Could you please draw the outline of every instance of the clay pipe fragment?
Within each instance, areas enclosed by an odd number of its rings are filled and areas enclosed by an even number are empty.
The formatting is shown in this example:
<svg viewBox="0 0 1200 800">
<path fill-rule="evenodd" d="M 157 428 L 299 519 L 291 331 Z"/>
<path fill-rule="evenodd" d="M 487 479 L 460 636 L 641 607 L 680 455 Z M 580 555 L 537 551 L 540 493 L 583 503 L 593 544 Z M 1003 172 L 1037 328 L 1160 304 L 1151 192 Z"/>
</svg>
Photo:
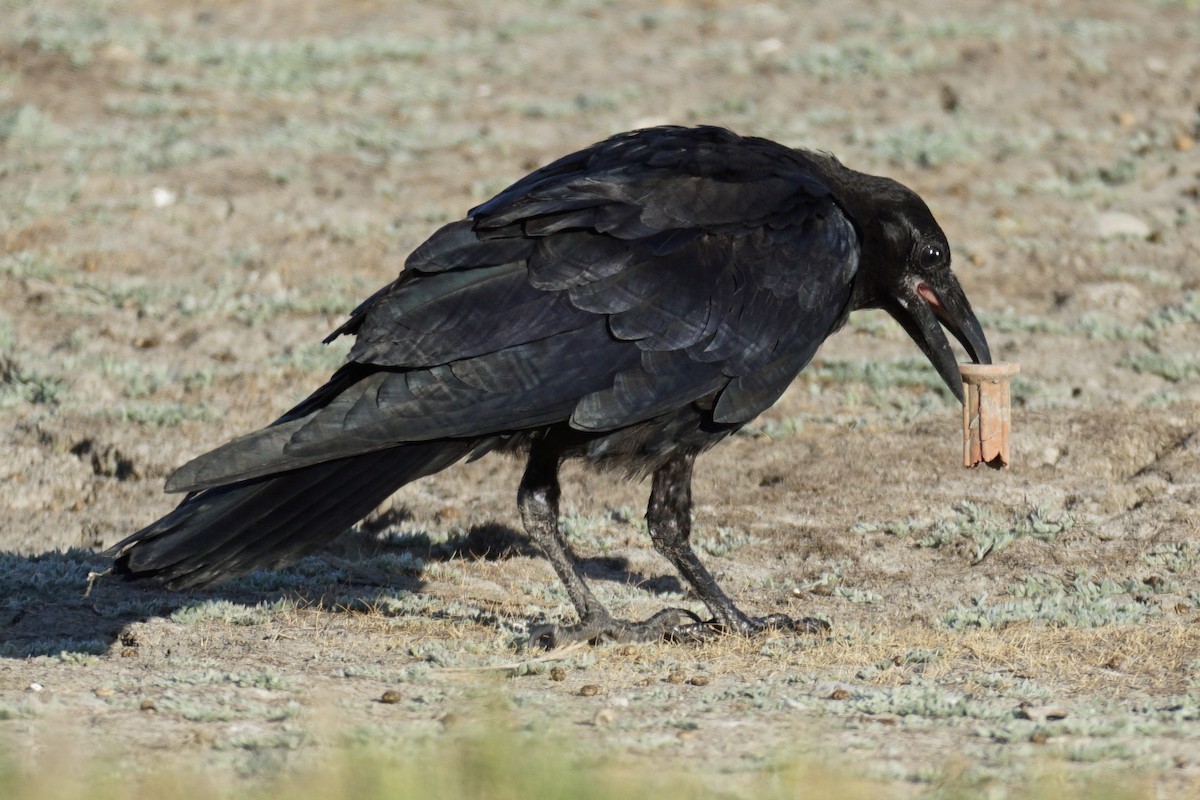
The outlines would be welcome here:
<svg viewBox="0 0 1200 800">
<path fill-rule="evenodd" d="M 995 469 L 1008 468 L 1010 461 L 1011 414 L 1009 379 L 1019 371 L 1019 363 L 982 365 L 976 364 L 959 364 L 964 386 L 963 425 L 964 447 L 964 466 L 971 469 L 981 463 Z"/>
</svg>

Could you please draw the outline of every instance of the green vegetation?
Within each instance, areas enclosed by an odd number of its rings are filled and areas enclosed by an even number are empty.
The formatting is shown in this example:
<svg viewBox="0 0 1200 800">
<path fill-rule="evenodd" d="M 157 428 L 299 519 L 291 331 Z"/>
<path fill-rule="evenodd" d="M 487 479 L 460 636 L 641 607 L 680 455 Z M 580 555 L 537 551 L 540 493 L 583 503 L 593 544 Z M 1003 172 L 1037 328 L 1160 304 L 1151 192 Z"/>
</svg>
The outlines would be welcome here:
<svg viewBox="0 0 1200 800">
<path fill-rule="evenodd" d="M 1005 520 L 991 510 L 969 501 L 964 501 L 954 506 L 952 516 L 927 525 L 911 519 L 889 522 L 861 522 L 852 527 L 852 532 L 882 532 L 903 537 L 924 534 L 916 541 L 919 547 L 942 547 L 965 538 L 973 544 L 973 563 L 977 564 L 993 553 L 1003 549 L 1019 538 L 1026 536 L 1042 541 L 1053 541 L 1059 534 L 1074 528 L 1075 520 L 1066 512 L 1055 512 L 1042 507 L 1014 515 L 1010 520 Z"/>
<path fill-rule="evenodd" d="M 61 402 L 66 388 L 66 380 L 22 367 L 15 359 L 6 357 L 0 352 L 0 409 L 26 403 L 33 405 L 56 405 Z"/>
<path fill-rule="evenodd" d="M 218 599 L 205 601 L 201 603 L 183 607 L 171 614 L 171 621 L 186 625 L 204 621 L 212 621 L 237 625 L 256 625 L 263 624 L 276 614 L 295 607 L 288 599 L 266 604 L 261 603 L 251 606 Z"/>
<path fill-rule="evenodd" d="M 1069 577 L 1061 578 L 1045 575 L 1030 576 L 1008 589 L 1011 598 L 989 603 L 987 596 L 975 598 L 970 604 L 957 606 L 943 615 L 943 623 L 952 628 L 977 627 L 992 628 L 1020 621 L 1034 621 L 1051 626 L 1096 627 L 1141 623 L 1162 613 L 1161 606 L 1152 598 L 1175 588 L 1160 580 L 1145 581 L 1133 578 L 1118 581 L 1083 569 L 1076 569 Z"/>
<path fill-rule="evenodd" d="M 971 474 L 973 504 L 912 504 L 844 532 L 830 529 L 805 474 L 842 459 L 826 449 L 830 430 L 870 438 L 867 474 L 909 436 L 925 445 L 954 438 L 957 403 L 886 311 L 856 312 L 780 403 L 727 445 L 747 456 L 746 507 L 765 501 L 752 489 L 787 481 L 777 527 L 729 525 L 725 506 L 702 509 L 693 544 L 715 571 L 755 570 L 736 589 L 750 607 L 828 619 L 829 633 L 699 644 L 586 647 L 550 660 L 522 648 L 529 623 L 574 620 L 570 601 L 545 563 L 491 561 L 535 554 L 506 502 L 478 501 L 504 522 L 474 526 L 426 515 L 445 499 L 418 494 L 421 512 L 377 520 L 343 549 L 193 593 L 88 580 L 108 563 L 87 551 L 0 556 L 0 658 L 11 681 L 0 699 L 0 799 L 379 798 L 862 797 L 1130 799 L 1185 794 L 1200 734 L 1200 659 L 1194 649 L 1200 552 L 1189 524 L 1190 450 L 1164 451 L 1196 414 L 1200 301 L 1195 264 L 1195 105 L 1167 102 L 1200 35 L 1197 0 L 1152 0 L 1106 15 L 1083 3 L 1051 4 L 1034 15 L 1019 4 L 908 9 L 716 2 L 619 4 L 580 0 L 458 4 L 327 4 L 310 13 L 272 16 L 248 1 L 169 10 L 104 0 L 0 0 L 0 285 L 0 422 L 21 451 L 20 467 L 0 466 L 21 548 L 106 541 L 138 520 L 168 467 L 272 402 L 301 397 L 344 360 L 349 341 L 318 342 L 355 305 L 392 277 L 419 240 L 537 164 L 608 133 L 651 122 L 706 122 L 834 152 L 850 166 L 913 184 L 947 228 L 956 264 L 998 358 L 1024 362 L 1014 386 L 1015 469 L 1002 476 Z M 649 550 L 641 508 L 564 507 L 562 526 L 613 613 L 640 618 L 665 604 L 700 609 Z M 1086 451 L 1107 436 L 1134 454 L 1111 454 L 1112 475 L 1127 476 L 1158 452 L 1161 464 L 1129 479 L 1139 504 L 1110 520 Z M 1106 210 L 1131 212 L 1152 227 L 1149 239 L 1099 239 L 1089 220 Z M 716 451 L 705 459 L 719 481 L 741 469 Z M 935 498 L 969 484 L 950 477 Z"/>
<path fill-rule="evenodd" d="M 1171 382 L 1175 383 L 1200 377 L 1200 361 L 1195 356 L 1183 355 L 1146 354 L 1130 358 L 1128 365 L 1134 372 L 1157 375 Z"/>
<path fill-rule="evenodd" d="M 70 748 L 59 748 L 36 768 L 17 768 L 0 761 L 0 786 L 9 800 L 139 800 L 145 798 L 295 800 L 431 800 L 545 798 L 549 800 L 605 800 L 634 797 L 677 798 L 758 798 L 765 800 L 804 797 L 856 800 L 890 795 L 888 782 L 860 777 L 852 763 L 820 763 L 808 758 L 775 759 L 767 768 L 716 775 L 687 766 L 688 754 L 682 751 L 672 766 L 635 759 L 599 760 L 580 757 L 569 743 L 548 740 L 539 732 L 506 730 L 501 717 L 464 733 L 451 730 L 384 745 L 379 738 L 394 739 L 387 732 L 364 728 L 343 733 L 344 742 L 317 759 L 309 757 L 280 774 L 287 753 L 308 744 L 302 735 L 283 726 L 270 731 L 250 729 L 222 743 L 218 750 L 240 753 L 237 776 L 161 759 L 172 766 L 130 768 L 118 758 L 84 757 L 82 763 Z M 1141 800 L 1153 795 L 1135 779 L 1067 781 L 1059 771 L 1046 769 L 1024 774 L 1005 792 L 988 796 L 1037 800 Z M 900 713 L 919 708 L 959 717 L 975 708 L 969 701 L 947 702 L 916 689 L 907 698 L 884 701 L 862 698 L 846 702 L 864 713 Z M 937 784 L 932 797 L 967 800 L 992 781 L 952 764 L 917 778 Z M 1090 761 L 1122 755 L 1119 744 L 1074 745 L 1066 754 L 1071 760 Z M 1012 727 L 991 729 L 996 738 L 1016 733 Z M 695 729 L 683 724 L 682 735 Z"/>
</svg>

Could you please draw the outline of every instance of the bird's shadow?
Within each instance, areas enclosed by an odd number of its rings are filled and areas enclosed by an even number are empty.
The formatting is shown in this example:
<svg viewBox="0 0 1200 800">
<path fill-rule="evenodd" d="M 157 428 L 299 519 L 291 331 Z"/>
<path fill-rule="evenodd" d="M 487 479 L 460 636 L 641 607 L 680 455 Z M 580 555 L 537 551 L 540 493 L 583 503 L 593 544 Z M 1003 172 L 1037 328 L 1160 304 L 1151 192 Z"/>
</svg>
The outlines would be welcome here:
<svg viewBox="0 0 1200 800">
<path fill-rule="evenodd" d="M 157 617 L 187 619 L 191 610 L 223 602 L 230 608 L 268 605 L 287 597 L 301 604 L 317 603 L 332 610 L 351 610 L 368 605 L 382 591 L 415 592 L 425 584 L 414 570 L 385 571 L 376 563 L 354 563 L 333 555 L 312 555 L 286 568 L 252 573 L 205 589 L 172 591 L 149 582 L 127 582 L 107 574 L 112 560 L 91 551 L 75 548 L 32 555 L 0 552 L 0 657 L 24 657 L 78 653 L 100 655 L 120 644 L 129 625 Z"/>
<path fill-rule="evenodd" d="M 425 561 L 476 560 L 496 561 L 520 557 L 543 558 L 543 553 L 524 533 L 502 523 L 487 523 L 476 525 L 457 535 L 444 539 L 436 538 L 424 530 L 409 530 L 406 523 L 413 518 L 404 508 L 396 508 L 381 515 L 359 528 L 360 536 L 364 536 L 367 550 L 377 546 L 380 539 L 411 552 Z M 650 577 L 630 569 L 630 562 L 626 557 L 609 555 L 582 557 L 572 551 L 571 555 L 581 567 L 586 578 L 628 584 L 655 594 L 681 593 L 685 590 L 676 575 L 659 575 Z M 342 546 L 352 545 L 355 537 L 351 535 L 338 539 Z"/>
<path fill-rule="evenodd" d="M 464 560 L 501 560 L 522 557 L 541 557 L 541 552 L 520 532 L 506 525 L 492 523 L 475 526 L 447 540 L 436 541 L 420 532 L 381 538 L 369 525 L 346 533 L 323 551 L 283 569 L 256 572 L 203 590 L 171 591 L 147 582 L 128 583 L 106 574 L 111 560 L 89 550 L 75 549 L 30 555 L 0 552 L 0 657 L 20 658 L 69 653 L 102 654 L 119 645 L 129 625 L 155 617 L 186 617 L 190 610 L 218 600 L 249 607 L 291 598 L 335 612 L 372 606 L 381 595 L 419 592 L 425 585 L 424 564 L 437 561 Z M 629 569 L 627 558 L 602 556 L 578 559 L 587 578 L 630 584 L 654 593 L 680 593 L 680 581 L 673 576 L 647 577 Z"/>
</svg>

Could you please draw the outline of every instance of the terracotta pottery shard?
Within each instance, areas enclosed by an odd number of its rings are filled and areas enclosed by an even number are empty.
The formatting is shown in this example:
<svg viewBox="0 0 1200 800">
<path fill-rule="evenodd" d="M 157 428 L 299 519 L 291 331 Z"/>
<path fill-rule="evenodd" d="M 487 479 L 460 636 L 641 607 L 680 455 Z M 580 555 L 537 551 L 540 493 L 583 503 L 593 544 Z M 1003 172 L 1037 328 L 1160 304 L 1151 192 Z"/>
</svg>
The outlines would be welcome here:
<svg viewBox="0 0 1200 800">
<path fill-rule="evenodd" d="M 963 411 L 964 467 L 972 468 L 983 462 L 993 469 L 1003 469 L 1010 465 L 1011 416 L 1009 379 L 1019 371 L 1019 363 L 986 365 L 960 364 L 960 371 L 963 379 L 965 400 Z"/>
</svg>

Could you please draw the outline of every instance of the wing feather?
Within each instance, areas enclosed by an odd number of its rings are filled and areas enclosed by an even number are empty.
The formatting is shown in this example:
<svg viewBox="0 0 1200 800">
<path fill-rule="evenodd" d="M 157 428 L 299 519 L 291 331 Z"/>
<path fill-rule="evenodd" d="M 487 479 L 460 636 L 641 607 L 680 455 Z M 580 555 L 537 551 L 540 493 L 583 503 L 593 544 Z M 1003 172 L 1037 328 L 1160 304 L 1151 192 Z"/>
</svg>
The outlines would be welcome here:
<svg viewBox="0 0 1200 800">
<path fill-rule="evenodd" d="M 743 422 L 770 405 L 846 315 L 860 250 L 856 230 L 820 175 L 831 159 L 713 128 L 662 128 L 619 135 L 539 169 L 470 212 L 470 219 L 444 227 L 408 259 L 409 270 L 425 271 L 409 283 L 402 280 L 367 312 L 352 359 L 415 371 L 386 379 L 376 407 L 343 419 L 338 425 L 396 436 L 482 434 L 523 420 L 498 408 L 506 402 L 532 424 L 529 403 L 541 402 L 558 414 L 570 403 L 570 424 L 585 430 L 613 430 L 709 397 L 721 422 Z M 594 342 L 572 334 L 603 318 L 612 354 L 629 350 L 626 356 L 595 358 Z M 291 445 L 293 449 L 335 431 L 315 423 Z M 414 381 L 438 386 L 437 403 L 413 389 Z M 555 390 L 537 396 L 539 382 Z M 409 420 L 425 419 L 423 432 Z"/>
<path fill-rule="evenodd" d="M 623 436 L 622 429 L 689 408 L 717 427 L 743 424 L 775 401 L 847 315 L 859 256 L 858 233 L 821 176 L 834 160 L 718 129 L 664 127 L 617 136 L 541 168 L 438 232 L 412 253 L 401 276 L 363 304 L 337 332 L 358 334 L 348 367 L 275 426 L 235 441 L 185 467 L 178 482 L 265 473 L 405 443 L 447 438 L 477 439 L 569 422 L 577 430 Z M 594 453 L 607 450 L 598 438 Z"/>
</svg>

